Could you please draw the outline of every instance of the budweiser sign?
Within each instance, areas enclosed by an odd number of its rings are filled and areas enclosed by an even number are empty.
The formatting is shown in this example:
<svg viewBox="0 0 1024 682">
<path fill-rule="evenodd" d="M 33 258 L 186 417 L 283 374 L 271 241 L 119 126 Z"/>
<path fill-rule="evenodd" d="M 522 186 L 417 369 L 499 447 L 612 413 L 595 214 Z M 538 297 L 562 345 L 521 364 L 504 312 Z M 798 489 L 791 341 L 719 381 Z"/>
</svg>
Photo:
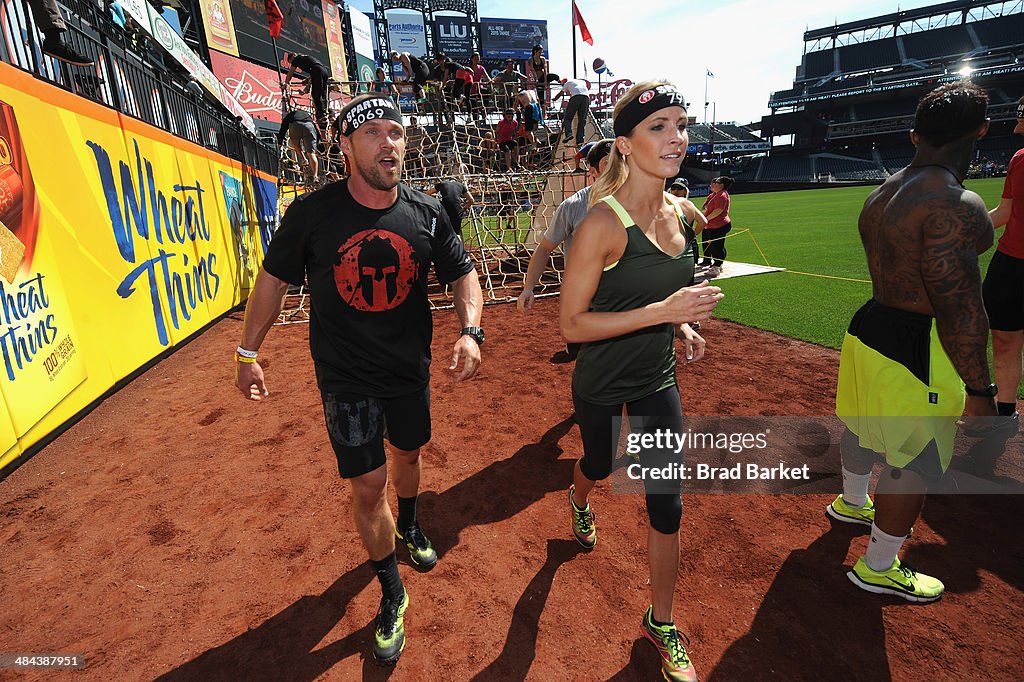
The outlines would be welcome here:
<svg viewBox="0 0 1024 682">
<path fill-rule="evenodd" d="M 281 77 L 271 69 L 256 65 L 212 50 L 210 54 L 214 72 L 224 84 L 226 88 L 252 117 L 280 124 L 282 100 L 280 88 Z"/>
<path fill-rule="evenodd" d="M 614 108 L 619 98 L 627 92 L 634 84 L 629 78 L 623 78 L 608 82 L 601 82 L 599 88 L 597 82 L 586 79 L 579 79 L 587 84 L 591 101 L 590 106 L 592 110 L 606 110 Z M 559 86 L 555 83 L 552 87 L 552 92 L 557 93 Z M 568 98 L 563 98 L 561 101 L 563 110 L 567 103 Z"/>
</svg>

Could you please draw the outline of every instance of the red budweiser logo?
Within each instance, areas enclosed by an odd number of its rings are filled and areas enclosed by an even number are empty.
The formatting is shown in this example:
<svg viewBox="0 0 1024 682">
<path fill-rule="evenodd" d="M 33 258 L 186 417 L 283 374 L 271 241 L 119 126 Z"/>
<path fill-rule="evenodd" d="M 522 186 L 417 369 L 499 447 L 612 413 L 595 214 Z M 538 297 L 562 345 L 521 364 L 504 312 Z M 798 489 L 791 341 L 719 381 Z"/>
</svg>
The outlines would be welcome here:
<svg viewBox="0 0 1024 682">
<path fill-rule="evenodd" d="M 223 81 L 232 94 L 247 112 L 251 115 L 266 119 L 280 120 L 281 102 L 282 98 L 278 87 L 272 88 L 244 68 L 238 77 L 228 77 Z"/>
</svg>

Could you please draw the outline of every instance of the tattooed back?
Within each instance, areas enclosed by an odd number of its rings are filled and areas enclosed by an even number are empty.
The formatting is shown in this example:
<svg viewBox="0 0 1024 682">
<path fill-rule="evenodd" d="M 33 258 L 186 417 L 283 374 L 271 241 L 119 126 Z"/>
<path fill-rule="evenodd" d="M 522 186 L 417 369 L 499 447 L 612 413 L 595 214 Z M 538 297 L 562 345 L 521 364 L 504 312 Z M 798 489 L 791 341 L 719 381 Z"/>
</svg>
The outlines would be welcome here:
<svg viewBox="0 0 1024 682">
<path fill-rule="evenodd" d="M 960 310 L 965 301 L 956 299 L 964 297 L 981 301 L 981 277 L 977 256 L 993 244 L 993 229 L 983 202 L 978 195 L 961 187 L 952 172 L 940 166 L 907 167 L 894 175 L 868 196 L 858 221 L 859 232 L 866 252 L 875 300 L 893 307 L 940 317 L 944 311 Z"/>
</svg>

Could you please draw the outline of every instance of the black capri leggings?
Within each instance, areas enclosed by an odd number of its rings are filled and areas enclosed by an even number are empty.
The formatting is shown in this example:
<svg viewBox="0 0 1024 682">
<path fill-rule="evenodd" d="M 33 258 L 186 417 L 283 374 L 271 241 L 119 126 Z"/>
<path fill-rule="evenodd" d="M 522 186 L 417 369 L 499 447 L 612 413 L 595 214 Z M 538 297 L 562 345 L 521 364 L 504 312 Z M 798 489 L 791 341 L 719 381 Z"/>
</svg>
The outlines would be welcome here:
<svg viewBox="0 0 1024 682">
<path fill-rule="evenodd" d="M 605 480 L 611 473 L 619 435 L 615 430 L 615 418 L 622 416 L 622 404 L 611 406 L 599 405 L 585 401 L 573 391 L 575 417 L 580 429 L 584 452 L 579 464 L 583 475 L 591 481 Z M 678 386 L 673 386 L 641 399 L 625 403 L 626 411 L 635 430 L 639 423 L 640 431 L 667 430 L 677 433 L 683 433 L 683 423 Z M 682 504 L 679 490 L 681 482 L 675 481 L 675 493 L 666 492 L 666 485 L 674 485 L 661 479 L 655 483 L 645 479 L 646 505 L 651 527 L 660 533 L 671 534 L 678 532 L 682 514 Z M 642 466 L 663 466 L 668 462 L 660 461 L 653 462 L 646 460 L 647 451 L 641 454 Z M 681 465 L 683 461 L 683 452 L 663 455 L 672 458 Z M 658 492 L 650 492 L 655 484 Z"/>
<path fill-rule="evenodd" d="M 725 260 L 727 255 L 726 246 L 726 235 L 731 229 L 731 223 L 727 223 L 724 227 L 703 230 L 702 234 L 704 259 L 711 259 L 713 266 L 721 266 Z"/>
</svg>

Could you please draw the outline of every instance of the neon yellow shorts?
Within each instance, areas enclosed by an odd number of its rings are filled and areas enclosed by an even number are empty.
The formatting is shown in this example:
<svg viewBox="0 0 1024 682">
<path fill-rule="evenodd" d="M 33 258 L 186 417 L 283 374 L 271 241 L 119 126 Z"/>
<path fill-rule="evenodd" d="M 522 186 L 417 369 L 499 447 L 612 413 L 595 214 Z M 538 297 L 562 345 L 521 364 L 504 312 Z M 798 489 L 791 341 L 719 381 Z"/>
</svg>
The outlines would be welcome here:
<svg viewBox="0 0 1024 682">
<path fill-rule="evenodd" d="M 942 346 L 932 317 L 889 307 L 871 300 L 855 313 L 842 345 L 836 401 L 836 414 L 859 439 L 861 447 L 883 454 L 890 466 L 914 471 L 933 481 L 945 472 L 951 460 L 957 420 L 962 415 L 965 402 L 964 385 Z"/>
</svg>

